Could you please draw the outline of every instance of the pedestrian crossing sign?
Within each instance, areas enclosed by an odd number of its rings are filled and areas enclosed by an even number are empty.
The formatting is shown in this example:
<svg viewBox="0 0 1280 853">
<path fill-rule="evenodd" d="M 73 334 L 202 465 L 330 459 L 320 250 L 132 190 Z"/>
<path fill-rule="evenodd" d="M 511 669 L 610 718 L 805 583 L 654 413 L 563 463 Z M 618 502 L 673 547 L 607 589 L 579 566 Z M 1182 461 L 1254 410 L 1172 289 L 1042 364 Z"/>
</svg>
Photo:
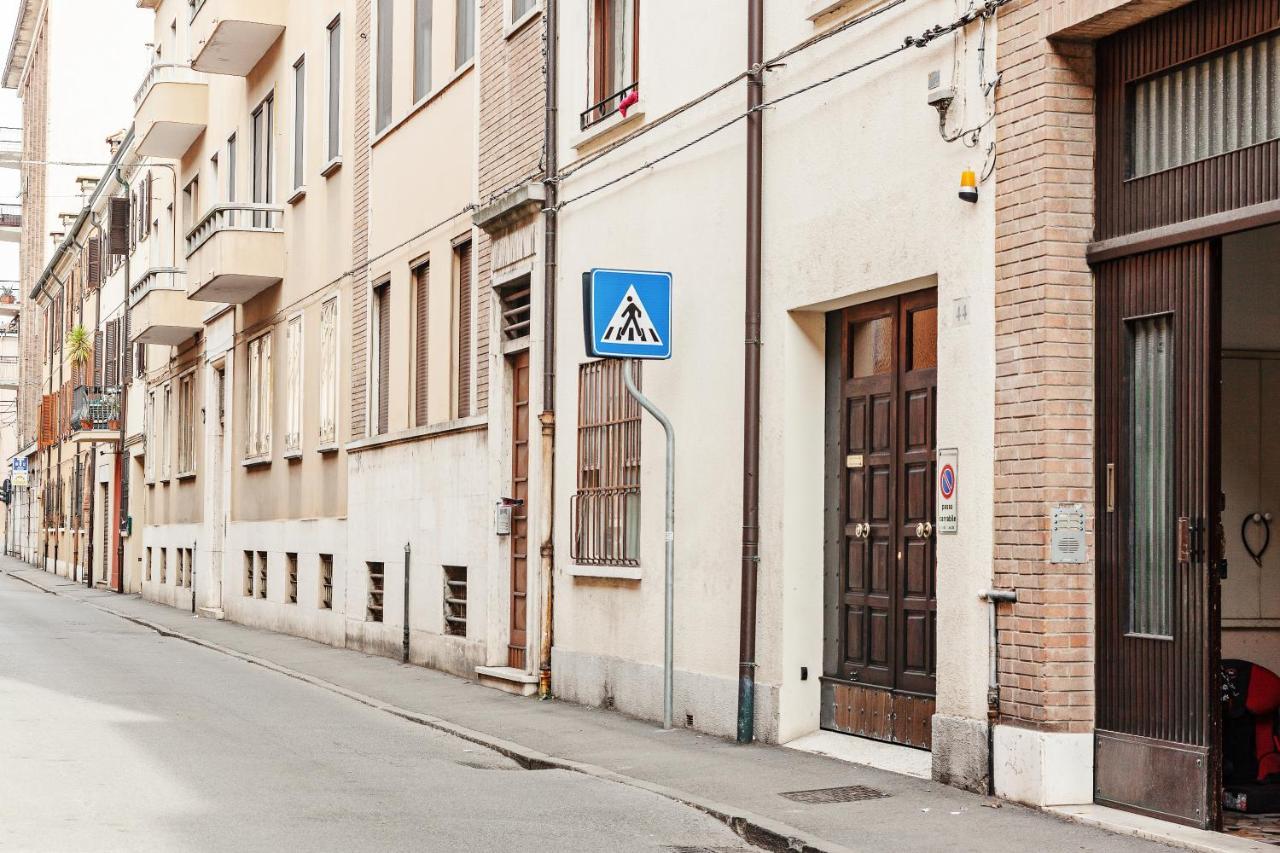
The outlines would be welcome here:
<svg viewBox="0 0 1280 853">
<path fill-rule="evenodd" d="M 594 269 L 583 275 L 584 299 L 584 321 L 587 355 L 594 357 L 653 359 L 669 359 L 671 355 L 671 298 L 672 274 L 665 272 L 638 271 L 609 269 Z"/>
</svg>

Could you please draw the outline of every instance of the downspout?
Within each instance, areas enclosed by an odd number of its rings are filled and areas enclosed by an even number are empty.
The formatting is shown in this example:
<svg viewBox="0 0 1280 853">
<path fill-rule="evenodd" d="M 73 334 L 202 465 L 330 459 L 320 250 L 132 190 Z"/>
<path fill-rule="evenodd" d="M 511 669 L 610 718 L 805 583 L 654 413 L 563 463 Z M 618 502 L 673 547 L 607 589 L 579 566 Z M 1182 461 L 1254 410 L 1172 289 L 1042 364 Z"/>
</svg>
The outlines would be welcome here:
<svg viewBox="0 0 1280 853">
<path fill-rule="evenodd" d="M 56 474 L 59 485 L 57 498 L 59 513 L 62 508 L 61 482 L 62 473 L 64 436 L 58 436 Z M 64 346 L 58 346 L 57 351 L 58 386 L 59 392 L 59 405 L 61 405 L 61 396 L 65 381 L 64 367 L 65 351 Z M 60 525 L 54 539 L 53 548 L 53 575 L 58 575 L 57 567 L 60 551 L 60 545 L 66 528 Z M 70 312 L 70 307 L 67 303 L 67 298 L 70 294 L 65 282 L 57 275 L 56 271 L 51 270 L 50 274 L 58 284 L 63 296 L 64 312 Z M 64 317 L 58 317 L 60 325 L 66 326 Z M 59 331 L 65 342 L 65 327 Z M 60 519 L 63 525 L 68 520 Z"/>
<path fill-rule="evenodd" d="M 542 593 L 542 611 L 540 623 L 539 673 L 539 698 L 550 699 L 554 604 L 553 571 L 554 533 L 555 360 L 556 356 L 555 335 L 557 268 L 557 212 L 556 208 L 558 161 L 558 0 L 544 0 L 545 51 L 544 186 L 543 362 L 542 411 L 539 418 L 541 438 L 541 494 L 539 503 L 541 512 L 540 586 Z"/>
<path fill-rule="evenodd" d="M 119 417 L 119 445 L 117 457 L 118 478 L 117 482 L 119 511 L 116 557 L 119 569 L 116 592 L 124 593 L 125 557 L 124 526 L 129 514 L 129 495 L 125 487 L 129 474 L 125 443 L 129 376 L 122 376 L 120 384 Z M 125 335 L 130 326 L 128 319 L 131 310 L 129 295 L 132 283 L 131 274 L 131 251 L 125 251 L 123 264 L 125 298 L 124 302 L 125 320 L 120 334 Z M 121 168 L 117 165 L 113 175 L 128 197 L 130 188 L 123 176 Z M 122 372 L 126 360 L 121 357 L 120 364 Z M 131 346 L 126 339 L 123 346 Z"/>
<path fill-rule="evenodd" d="M 998 646 L 997 608 L 999 603 L 1017 603 L 1017 590 L 999 589 L 992 588 L 979 593 L 979 598 L 988 603 L 989 622 L 988 689 L 988 751 L 987 782 L 989 795 L 995 796 L 994 771 L 994 729 L 999 717 L 999 687 L 997 662 Z"/>
<path fill-rule="evenodd" d="M 759 460 L 761 333 L 761 306 L 763 135 L 763 22 L 764 0 L 748 0 L 747 152 L 746 199 L 745 330 L 743 441 L 744 445 L 739 687 L 737 726 L 737 742 L 746 745 L 754 740 L 754 723 L 756 652 L 757 583 L 759 556 Z"/>
</svg>

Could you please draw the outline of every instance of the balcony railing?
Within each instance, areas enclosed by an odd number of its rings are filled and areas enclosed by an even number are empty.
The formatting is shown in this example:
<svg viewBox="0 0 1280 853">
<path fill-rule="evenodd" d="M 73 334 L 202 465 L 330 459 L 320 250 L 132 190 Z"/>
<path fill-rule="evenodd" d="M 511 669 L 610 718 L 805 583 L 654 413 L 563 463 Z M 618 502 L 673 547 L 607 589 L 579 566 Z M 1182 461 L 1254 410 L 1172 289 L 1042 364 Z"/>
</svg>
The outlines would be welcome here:
<svg viewBox="0 0 1280 853">
<path fill-rule="evenodd" d="M 72 431 L 118 429 L 120 413 L 120 395 L 118 390 L 84 386 L 80 386 L 74 389 L 72 411 Z"/>
<path fill-rule="evenodd" d="M 631 83 L 589 107 L 580 114 L 580 128 L 583 132 L 590 127 L 621 111 L 625 116 L 625 111 L 638 101 L 638 83 Z"/>
<path fill-rule="evenodd" d="M 193 21 L 205 4 L 205 0 L 189 0 L 190 8 L 190 17 Z"/>
<path fill-rule="evenodd" d="M 283 208 L 275 205 L 252 203 L 217 204 L 207 212 L 202 220 L 186 235 L 186 254 L 188 258 L 215 235 L 221 232 L 238 231 L 283 233 Z"/>
<path fill-rule="evenodd" d="M 9 228 L 20 228 L 22 224 L 22 206 L 19 204 L 0 204 L 0 227 Z"/>
<path fill-rule="evenodd" d="M 18 127 L 0 127 L 0 148 L 21 148 L 23 140 L 22 128 Z"/>
<path fill-rule="evenodd" d="M 153 86 L 159 83 L 186 83 L 197 84 L 206 82 L 206 77 L 186 64 L 168 63 L 157 63 L 151 65 L 141 84 L 135 93 L 134 98 L 135 110 L 140 107 L 147 94 Z M 4 140 L 0 136 L 0 144 Z"/>
<path fill-rule="evenodd" d="M 171 267 L 156 267 L 147 270 L 131 287 L 129 293 L 129 303 L 132 308 L 149 293 L 153 291 L 176 291 L 185 293 L 186 288 L 185 277 L 187 271 Z"/>
<path fill-rule="evenodd" d="M 9 388 L 16 388 L 19 380 L 19 357 L 15 356 L 0 356 L 0 387 Z"/>
</svg>

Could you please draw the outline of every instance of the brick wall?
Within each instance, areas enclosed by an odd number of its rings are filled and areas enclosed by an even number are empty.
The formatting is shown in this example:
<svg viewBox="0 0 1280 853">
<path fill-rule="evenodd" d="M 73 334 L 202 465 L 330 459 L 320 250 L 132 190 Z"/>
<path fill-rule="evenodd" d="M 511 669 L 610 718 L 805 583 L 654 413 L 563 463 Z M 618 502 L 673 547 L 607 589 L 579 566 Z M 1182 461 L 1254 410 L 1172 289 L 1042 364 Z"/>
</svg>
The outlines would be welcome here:
<svg viewBox="0 0 1280 853">
<path fill-rule="evenodd" d="M 543 61 L 543 20 L 538 16 L 509 37 L 505 33 L 505 5 L 511 0 L 482 0 L 480 11 L 480 40 L 478 64 L 480 75 L 478 194 L 481 203 L 532 176 L 540 174 L 544 142 L 545 92 Z M 488 408 L 490 298 L 488 290 L 491 271 L 491 238 L 481 230 L 477 251 L 478 298 L 476 324 L 476 383 L 475 410 L 480 413 Z"/>
<path fill-rule="evenodd" d="M 354 75 L 353 134 L 350 156 L 352 172 L 352 262 L 353 270 L 350 305 L 351 317 L 351 438 L 359 439 L 367 436 L 366 386 L 367 382 L 367 302 L 369 227 L 370 114 L 371 0 L 358 0 L 356 7 L 356 26 Z"/>
<path fill-rule="evenodd" d="M 47 158 L 48 116 L 48 11 L 36 29 L 36 40 L 30 49 L 29 72 L 19 92 L 22 101 L 23 157 L 26 162 L 21 166 L 23 219 L 20 240 L 19 286 L 20 370 L 20 388 L 17 397 L 17 429 L 19 446 L 24 447 L 36 439 L 38 429 L 43 361 L 43 324 L 37 306 L 28 296 L 43 271 L 46 247 L 46 213 L 47 167 L 39 163 Z"/>
<path fill-rule="evenodd" d="M 999 661 L 1002 718 L 1053 731 L 1090 732 L 1093 719 L 1093 564 L 1049 565 L 1049 507 L 1058 502 L 1082 502 L 1088 509 L 1092 530 L 1093 388 L 1092 277 L 1084 256 L 1093 234 L 1093 47 L 1083 43 L 1050 43 L 1044 36 L 1049 0 L 1020 0 L 1000 11 L 998 53 L 1002 79 L 997 95 L 996 222 L 996 453 L 994 522 L 996 583 L 1019 590 L 1019 603 L 1001 606 Z"/>
</svg>

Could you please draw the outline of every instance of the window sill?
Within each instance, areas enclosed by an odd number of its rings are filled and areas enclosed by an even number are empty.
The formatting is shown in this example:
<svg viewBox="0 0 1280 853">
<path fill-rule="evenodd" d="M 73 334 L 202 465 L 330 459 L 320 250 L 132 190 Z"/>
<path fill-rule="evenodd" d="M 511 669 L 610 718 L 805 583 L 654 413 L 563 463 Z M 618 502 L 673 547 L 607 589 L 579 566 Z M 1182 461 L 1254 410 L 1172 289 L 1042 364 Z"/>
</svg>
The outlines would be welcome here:
<svg viewBox="0 0 1280 853">
<path fill-rule="evenodd" d="M 866 12 L 881 5 L 885 0 L 807 0 L 802 13 L 806 19 L 812 22 L 815 26 L 820 28 L 843 20 L 854 15 Z"/>
<path fill-rule="evenodd" d="M 540 16 L 541 12 L 541 2 L 537 2 L 533 7 L 519 18 L 511 22 L 504 28 L 503 35 L 503 39 L 510 39 L 523 29 L 531 21 Z"/>
<path fill-rule="evenodd" d="M 320 171 L 321 176 L 327 179 L 339 171 L 343 164 L 342 156 L 337 156 L 330 160 Z"/>
<path fill-rule="evenodd" d="M 589 153 L 589 149 L 613 140 L 617 136 L 621 136 L 624 129 L 632 130 L 644 120 L 643 100 L 630 107 L 628 115 L 624 117 L 619 112 L 613 115 L 579 133 L 570 141 L 570 145 L 580 154 Z"/>
<path fill-rule="evenodd" d="M 423 427 L 417 427 L 392 433 L 376 435 L 350 443 L 346 447 L 348 454 L 399 444 L 467 432 L 488 429 L 488 414 L 482 414 Z"/>
<path fill-rule="evenodd" d="M 429 92 L 412 105 L 407 113 L 399 119 L 392 121 L 387 127 L 375 133 L 370 143 L 370 148 L 375 148 L 387 137 L 409 121 L 421 111 L 441 97 L 459 80 L 475 67 L 475 61 L 474 57 L 455 71 L 452 75 L 439 86 Z"/>
<path fill-rule="evenodd" d="M 293 462 L 301 460 L 303 457 L 303 451 L 299 448 L 297 449 L 292 449 L 287 451 L 283 454 L 283 458 L 288 461 Z"/>
<path fill-rule="evenodd" d="M 572 563 L 567 566 L 566 572 L 571 576 L 582 578 L 616 579 L 642 581 L 643 573 L 641 566 L 584 565 Z"/>
<path fill-rule="evenodd" d="M 175 478 L 176 480 L 181 481 L 192 480 L 196 478 L 197 474 L 195 471 L 188 471 L 177 474 Z"/>
<path fill-rule="evenodd" d="M 305 198 L 307 190 L 305 186 L 302 186 L 295 189 L 291 195 L 286 199 L 286 203 L 290 205 L 295 205 Z"/>
<path fill-rule="evenodd" d="M 242 467 L 249 469 L 271 466 L 273 460 L 268 456 L 261 456 L 259 457 L 247 458 L 241 461 Z"/>
<path fill-rule="evenodd" d="M 316 448 L 316 452 L 322 455 L 330 455 L 338 453 L 341 447 L 336 443 L 327 443 Z"/>
</svg>

